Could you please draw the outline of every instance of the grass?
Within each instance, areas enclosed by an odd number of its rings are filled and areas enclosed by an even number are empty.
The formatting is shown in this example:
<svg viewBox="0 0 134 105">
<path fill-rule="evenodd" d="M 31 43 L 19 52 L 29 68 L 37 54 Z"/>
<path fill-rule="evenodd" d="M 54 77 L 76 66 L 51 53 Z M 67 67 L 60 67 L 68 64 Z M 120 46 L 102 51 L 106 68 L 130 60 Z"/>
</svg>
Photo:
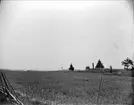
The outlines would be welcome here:
<svg viewBox="0 0 134 105">
<path fill-rule="evenodd" d="M 5 73 L 7 77 L 11 83 L 13 87 L 17 92 L 21 101 L 26 105 L 59 105 L 63 104 L 66 105 L 90 105 L 97 104 L 98 91 L 99 93 L 98 104 L 107 104 L 105 105 L 111 104 L 115 104 L 130 105 L 132 102 L 132 77 L 126 76 L 108 75 L 104 75 L 101 73 L 82 72 L 78 72 L 58 71 L 51 71 L 47 72 L 47 71 L 43 72 L 31 71 L 25 72 L 27 71 L 5 71 Z M 102 75 L 102 80 L 100 90 L 99 92 L 99 88 L 100 78 Z"/>
</svg>

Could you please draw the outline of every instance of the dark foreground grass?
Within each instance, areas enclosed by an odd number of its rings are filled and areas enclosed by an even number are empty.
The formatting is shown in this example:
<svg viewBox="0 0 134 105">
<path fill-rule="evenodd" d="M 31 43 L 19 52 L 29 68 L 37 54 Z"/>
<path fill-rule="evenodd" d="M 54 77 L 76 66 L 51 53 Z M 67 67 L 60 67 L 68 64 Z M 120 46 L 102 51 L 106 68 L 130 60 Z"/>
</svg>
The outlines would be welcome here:
<svg viewBox="0 0 134 105">
<path fill-rule="evenodd" d="M 111 104 L 130 105 L 132 100 L 132 77 L 124 76 L 107 75 L 103 75 L 99 73 L 79 72 L 58 71 L 43 72 L 31 71 L 5 71 L 7 77 L 18 94 L 21 101 L 26 105 L 59 105 L 63 104 L 66 105 L 90 105 L 97 104 L 96 101 L 97 101 L 100 78 L 102 75 L 102 81 L 98 103 L 99 104 L 104 104 L 106 105 Z"/>
</svg>

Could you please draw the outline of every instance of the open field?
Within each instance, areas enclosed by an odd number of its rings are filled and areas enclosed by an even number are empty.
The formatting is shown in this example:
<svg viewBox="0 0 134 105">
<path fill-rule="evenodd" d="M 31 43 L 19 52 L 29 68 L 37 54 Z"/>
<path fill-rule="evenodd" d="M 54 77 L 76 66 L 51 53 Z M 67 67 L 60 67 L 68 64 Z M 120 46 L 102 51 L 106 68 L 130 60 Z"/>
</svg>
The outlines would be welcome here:
<svg viewBox="0 0 134 105">
<path fill-rule="evenodd" d="M 5 73 L 10 82 L 17 93 L 20 99 L 24 104 L 25 105 L 90 105 L 97 104 L 98 91 L 99 87 L 100 79 L 102 76 L 102 82 L 99 95 L 98 103 L 108 105 L 108 104 L 129 105 L 132 103 L 132 77 L 128 76 L 105 75 L 101 74 L 101 73 L 81 72 L 58 71 L 48 71 L 50 72 L 44 71 L 39 71 L 41 72 L 33 71 L 5 71 Z"/>
</svg>

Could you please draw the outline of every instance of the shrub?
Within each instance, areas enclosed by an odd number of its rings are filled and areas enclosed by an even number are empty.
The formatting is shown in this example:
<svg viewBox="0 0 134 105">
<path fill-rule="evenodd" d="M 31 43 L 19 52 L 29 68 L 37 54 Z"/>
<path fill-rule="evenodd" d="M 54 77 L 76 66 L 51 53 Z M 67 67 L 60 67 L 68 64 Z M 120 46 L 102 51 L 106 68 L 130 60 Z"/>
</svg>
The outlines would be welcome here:
<svg viewBox="0 0 134 105">
<path fill-rule="evenodd" d="M 90 70 L 90 67 L 88 66 L 86 66 L 85 70 L 86 68 L 86 71 Z"/>
</svg>

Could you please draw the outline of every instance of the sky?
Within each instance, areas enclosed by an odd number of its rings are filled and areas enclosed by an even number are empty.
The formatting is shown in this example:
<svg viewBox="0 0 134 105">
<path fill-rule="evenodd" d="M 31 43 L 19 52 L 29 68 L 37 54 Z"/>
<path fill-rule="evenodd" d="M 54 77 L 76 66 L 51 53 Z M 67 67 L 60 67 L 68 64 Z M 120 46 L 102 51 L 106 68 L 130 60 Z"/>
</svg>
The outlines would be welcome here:
<svg viewBox="0 0 134 105">
<path fill-rule="evenodd" d="M 60 70 L 62 66 L 64 69 L 68 69 L 71 62 L 76 69 L 85 69 L 86 65 L 92 67 L 92 63 L 96 64 L 99 58 L 107 69 L 111 64 L 113 68 L 123 68 L 121 62 L 127 57 L 132 58 L 134 54 L 134 30 L 133 13 L 132 6 L 129 5 L 130 3 L 124 0 L 120 0 L 116 1 L 115 0 L 89 1 L 30 1 L 15 1 L 6 1 L 6 0 L 0 3 L 0 59 L 0 68 L 15 69 L 21 69 L 28 70 L 26 69 L 41 70 Z"/>
</svg>

